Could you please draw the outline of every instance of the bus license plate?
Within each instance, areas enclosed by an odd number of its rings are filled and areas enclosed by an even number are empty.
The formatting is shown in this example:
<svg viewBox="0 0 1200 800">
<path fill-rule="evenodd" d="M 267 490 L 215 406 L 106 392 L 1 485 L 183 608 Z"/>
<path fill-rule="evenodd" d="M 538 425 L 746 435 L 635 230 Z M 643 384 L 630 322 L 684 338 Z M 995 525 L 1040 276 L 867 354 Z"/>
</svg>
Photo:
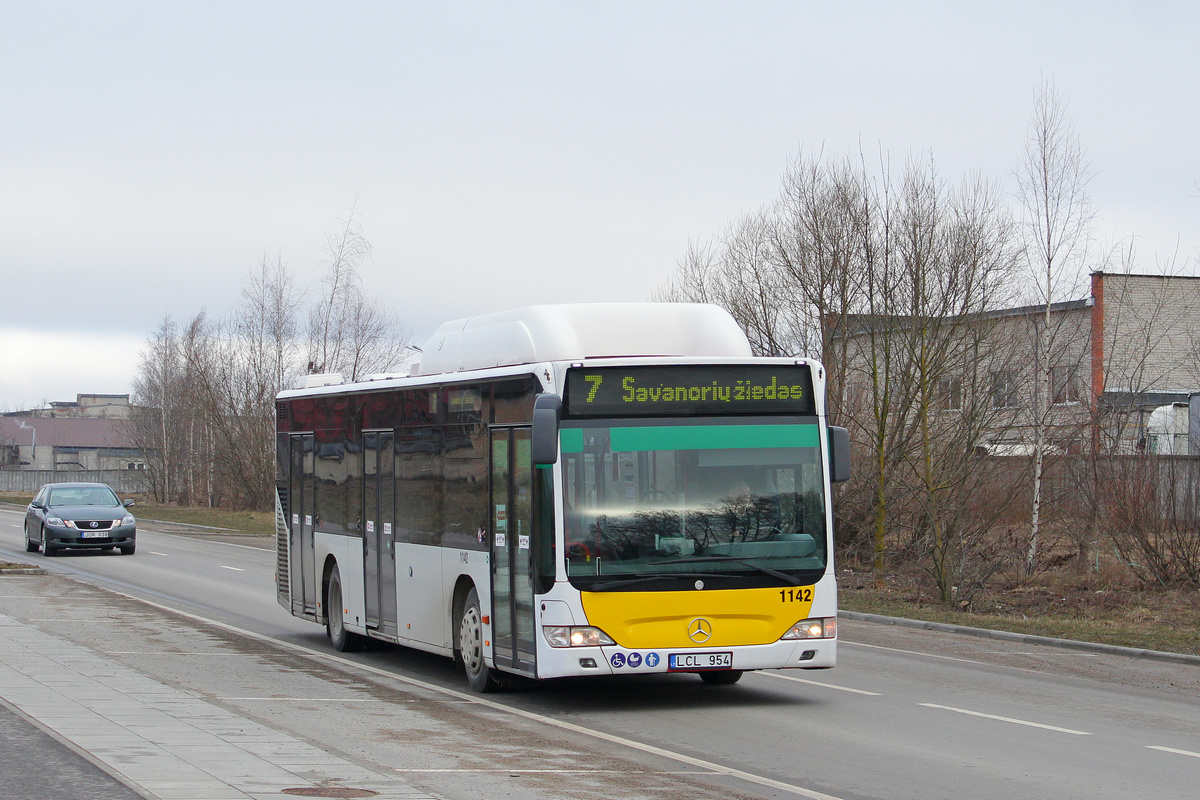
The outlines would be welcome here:
<svg viewBox="0 0 1200 800">
<path fill-rule="evenodd" d="M 82 538 L 105 538 L 109 536 L 109 531 L 82 531 L 81 534 Z"/>
<path fill-rule="evenodd" d="M 701 653 L 673 653 L 669 655 L 668 670 L 673 671 L 682 671 L 720 669 L 732 669 L 732 652 L 703 652 Z"/>
</svg>

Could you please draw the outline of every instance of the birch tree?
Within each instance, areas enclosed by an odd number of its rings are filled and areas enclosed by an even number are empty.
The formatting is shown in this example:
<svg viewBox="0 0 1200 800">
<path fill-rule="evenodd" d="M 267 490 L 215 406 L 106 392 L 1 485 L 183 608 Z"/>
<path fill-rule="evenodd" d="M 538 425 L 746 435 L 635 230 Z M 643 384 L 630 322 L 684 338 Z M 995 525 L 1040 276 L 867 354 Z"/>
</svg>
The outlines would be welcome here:
<svg viewBox="0 0 1200 800">
<path fill-rule="evenodd" d="M 1035 358 L 1037 369 L 1031 407 L 1034 447 L 1030 528 L 1025 558 L 1025 575 L 1032 575 L 1037 561 L 1043 501 L 1043 480 L 1047 458 L 1050 418 L 1052 373 L 1057 345 L 1052 310 L 1055 300 L 1072 294 L 1086 262 L 1094 216 L 1089 191 L 1093 176 L 1067 111 L 1067 102 L 1052 83 L 1044 80 L 1036 92 L 1022 161 L 1015 176 L 1024 237 L 1024 261 L 1045 314 L 1036 345 Z"/>
</svg>

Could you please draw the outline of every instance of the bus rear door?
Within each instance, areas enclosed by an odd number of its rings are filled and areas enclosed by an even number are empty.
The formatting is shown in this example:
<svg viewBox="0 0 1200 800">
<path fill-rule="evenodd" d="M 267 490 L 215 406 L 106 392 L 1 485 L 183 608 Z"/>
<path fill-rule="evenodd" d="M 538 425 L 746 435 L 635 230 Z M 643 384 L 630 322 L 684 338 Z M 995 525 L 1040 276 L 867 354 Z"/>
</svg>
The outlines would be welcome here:
<svg viewBox="0 0 1200 800">
<path fill-rule="evenodd" d="M 289 504 L 290 520 L 289 566 L 292 610 L 295 615 L 316 614 L 319 588 L 315 572 L 313 539 L 315 508 L 314 453 L 314 436 L 310 434 L 299 434 L 290 436 Z"/>
</svg>

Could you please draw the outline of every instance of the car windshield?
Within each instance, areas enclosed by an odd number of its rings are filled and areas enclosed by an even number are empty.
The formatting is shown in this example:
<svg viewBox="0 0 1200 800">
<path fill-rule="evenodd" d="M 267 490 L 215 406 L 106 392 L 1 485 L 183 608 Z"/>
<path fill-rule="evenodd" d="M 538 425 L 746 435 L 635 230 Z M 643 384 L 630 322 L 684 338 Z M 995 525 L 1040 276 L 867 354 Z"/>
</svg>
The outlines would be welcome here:
<svg viewBox="0 0 1200 800">
<path fill-rule="evenodd" d="M 49 505 L 62 507 L 69 506 L 89 506 L 112 507 L 120 506 L 120 502 L 112 490 L 107 487 L 63 487 L 50 490 Z"/>
<path fill-rule="evenodd" d="M 826 527 L 818 425 L 755 421 L 698 423 L 691 418 L 685 422 L 654 421 L 647 424 L 590 423 L 562 431 L 565 507 L 565 552 L 571 582 L 582 589 L 670 588 L 704 579 L 711 586 L 777 585 L 817 580 L 826 565 Z"/>
</svg>

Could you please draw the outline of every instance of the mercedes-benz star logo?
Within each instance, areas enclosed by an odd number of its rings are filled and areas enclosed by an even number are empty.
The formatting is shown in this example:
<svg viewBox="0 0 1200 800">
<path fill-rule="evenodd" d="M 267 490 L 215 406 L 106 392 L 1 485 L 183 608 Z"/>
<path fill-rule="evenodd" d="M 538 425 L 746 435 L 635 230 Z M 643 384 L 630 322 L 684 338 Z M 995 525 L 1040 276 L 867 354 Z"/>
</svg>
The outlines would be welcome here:
<svg viewBox="0 0 1200 800">
<path fill-rule="evenodd" d="M 706 642 L 710 639 L 712 632 L 712 628 L 711 624 L 707 619 L 701 618 L 696 618 L 689 623 L 688 630 L 688 635 L 691 640 L 698 644 L 702 644 Z"/>
</svg>

